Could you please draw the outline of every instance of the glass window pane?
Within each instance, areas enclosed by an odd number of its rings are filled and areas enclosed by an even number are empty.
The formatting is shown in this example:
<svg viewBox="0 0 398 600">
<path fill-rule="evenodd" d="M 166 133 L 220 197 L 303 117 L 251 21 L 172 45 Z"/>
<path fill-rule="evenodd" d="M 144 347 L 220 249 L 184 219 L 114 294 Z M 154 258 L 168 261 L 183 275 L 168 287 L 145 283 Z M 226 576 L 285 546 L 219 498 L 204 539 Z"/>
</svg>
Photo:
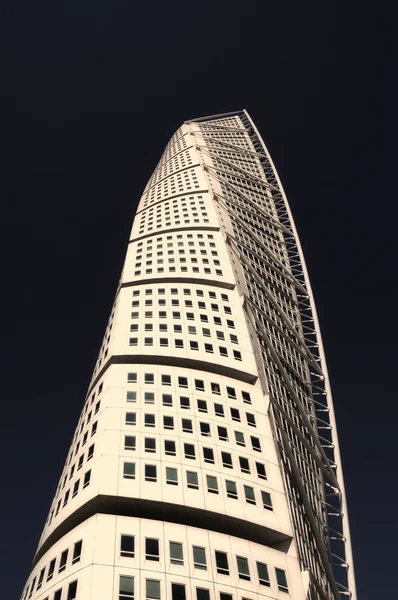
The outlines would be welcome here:
<svg viewBox="0 0 398 600">
<path fill-rule="evenodd" d="M 146 598 L 149 599 L 154 599 L 159 600 L 161 596 L 160 595 L 160 582 L 159 580 L 155 580 L 147 579 L 146 582 Z"/>
<path fill-rule="evenodd" d="M 119 587 L 119 592 L 122 598 L 134 597 L 134 579 L 133 577 L 125 576 L 120 576 Z"/>
</svg>

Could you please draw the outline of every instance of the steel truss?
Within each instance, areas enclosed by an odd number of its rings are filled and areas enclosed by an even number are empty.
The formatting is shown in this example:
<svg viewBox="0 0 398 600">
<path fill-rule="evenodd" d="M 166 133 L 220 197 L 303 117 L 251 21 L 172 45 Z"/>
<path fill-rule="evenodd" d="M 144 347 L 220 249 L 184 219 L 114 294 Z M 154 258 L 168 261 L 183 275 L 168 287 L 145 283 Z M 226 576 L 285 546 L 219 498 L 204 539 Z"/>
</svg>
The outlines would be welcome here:
<svg viewBox="0 0 398 600">
<path fill-rule="evenodd" d="M 224 229 L 229 250 L 239 261 L 245 276 L 245 284 L 240 286 L 247 317 L 257 334 L 257 343 L 267 380 L 272 421 L 276 433 L 301 567 L 309 572 L 309 599 L 329 600 L 356 599 L 355 584 L 345 495 L 331 393 L 317 316 L 303 255 L 288 203 L 269 153 L 246 111 L 189 121 L 197 150 L 210 180 L 216 180 L 222 193 L 213 190 L 214 200 L 219 209 L 230 218 L 233 234 Z"/>
</svg>

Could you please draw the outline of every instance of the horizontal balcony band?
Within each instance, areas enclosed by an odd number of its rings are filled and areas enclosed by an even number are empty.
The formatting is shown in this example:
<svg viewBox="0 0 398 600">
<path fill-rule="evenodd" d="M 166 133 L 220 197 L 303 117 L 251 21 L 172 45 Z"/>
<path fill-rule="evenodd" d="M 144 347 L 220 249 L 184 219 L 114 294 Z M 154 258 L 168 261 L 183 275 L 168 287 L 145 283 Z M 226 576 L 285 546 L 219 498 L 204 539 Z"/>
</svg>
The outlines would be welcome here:
<svg viewBox="0 0 398 600">
<path fill-rule="evenodd" d="M 86 396 L 87 398 L 99 380 L 112 365 L 139 365 L 141 364 L 159 366 L 168 366 L 180 368 L 184 368 L 216 374 L 254 385 L 259 377 L 255 374 L 240 370 L 235 368 L 206 361 L 182 357 L 170 356 L 135 354 L 131 355 L 117 355 L 111 356 L 107 362 L 102 368 L 90 386 Z"/>
<path fill-rule="evenodd" d="M 231 290 L 235 289 L 235 284 L 223 281 L 213 280 L 197 277 L 189 277 L 179 276 L 177 277 L 163 276 L 144 279 L 139 279 L 136 281 L 131 281 L 120 284 L 120 289 L 123 288 L 159 283 L 163 284 L 167 283 L 182 284 L 190 284 L 203 285 Z"/>
<path fill-rule="evenodd" d="M 286 553 L 289 549 L 292 537 L 282 532 L 245 520 L 194 507 L 145 499 L 118 496 L 98 495 L 80 507 L 62 522 L 44 542 L 37 552 L 32 565 L 32 570 L 49 549 L 64 536 L 76 527 L 96 514 L 104 514 L 137 518 L 141 518 L 179 524 L 192 527 L 201 528 L 236 537 L 277 549 Z"/>
<path fill-rule="evenodd" d="M 164 227 L 160 228 L 159 230 L 130 239 L 128 243 L 130 244 L 134 242 L 140 241 L 144 239 L 158 235 L 162 235 L 166 233 L 172 233 L 180 231 L 184 231 L 188 230 L 193 231 L 199 230 L 210 231 L 219 231 L 221 227 L 217 226 L 195 225 L 197 226 L 189 225 L 167 229 Z"/>
</svg>

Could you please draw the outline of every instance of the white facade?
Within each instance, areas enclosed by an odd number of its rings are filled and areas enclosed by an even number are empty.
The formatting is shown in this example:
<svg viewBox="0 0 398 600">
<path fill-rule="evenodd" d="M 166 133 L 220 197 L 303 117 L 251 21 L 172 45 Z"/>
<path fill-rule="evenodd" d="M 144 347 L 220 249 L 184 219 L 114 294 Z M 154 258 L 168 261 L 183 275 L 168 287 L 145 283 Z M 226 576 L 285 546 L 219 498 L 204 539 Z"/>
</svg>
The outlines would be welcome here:
<svg viewBox="0 0 398 600">
<path fill-rule="evenodd" d="M 328 599 L 355 596 L 352 566 L 347 577 L 327 568 L 331 552 L 340 554 L 345 565 L 350 559 L 348 522 L 340 515 L 344 494 L 335 433 L 319 435 L 321 423 L 334 426 L 329 388 L 322 388 L 323 399 L 317 400 L 318 388 L 327 381 L 315 311 L 301 253 L 292 258 L 290 236 L 299 246 L 290 214 L 282 214 L 278 204 L 288 205 L 269 157 L 246 111 L 185 123 L 173 136 L 143 194 L 134 221 L 121 279 L 87 396 L 23 595 L 23 600 L 102 600 L 155 599 L 192 600 Z M 328 530 L 332 526 L 346 542 L 330 543 Z M 309 347 L 316 335 L 317 354 Z M 303 269 L 303 277 L 296 276 L 297 263 Z M 302 306 L 301 295 L 308 304 L 311 315 Z M 328 517 L 328 504 L 337 516 Z"/>
</svg>

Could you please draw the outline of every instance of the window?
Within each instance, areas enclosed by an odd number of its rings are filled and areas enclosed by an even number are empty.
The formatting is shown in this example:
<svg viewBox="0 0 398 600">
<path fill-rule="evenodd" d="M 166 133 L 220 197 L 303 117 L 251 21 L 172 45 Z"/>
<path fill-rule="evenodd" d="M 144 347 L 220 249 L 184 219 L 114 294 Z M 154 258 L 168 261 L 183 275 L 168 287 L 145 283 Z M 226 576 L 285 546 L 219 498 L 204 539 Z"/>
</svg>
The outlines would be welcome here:
<svg viewBox="0 0 398 600">
<path fill-rule="evenodd" d="M 145 481 L 156 482 L 157 478 L 157 469 L 156 465 L 145 465 Z"/>
<path fill-rule="evenodd" d="M 206 475 L 207 485 L 208 492 L 211 493 L 217 494 L 219 493 L 218 486 L 217 478 L 213 476 L 209 475 Z"/>
<path fill-rule="evenodd" d="M 232 408 L 230 409 L 232 420 L 240 422 L 240 415 L 239 410 L 235 408 Z"/>
<path fill-rule="evenodd" d="M 213 464 L 214 464 L 214 454 L 213 449 L 209 448 L 203 448 L 204 463 L 205 462 Z"/>
<path fill-rule="evenodd" d="M 160 591 L 160 580 L 158 580 L 146 579 L 146 600 L 158 600 L 161 598 Z"/>
<path fill-rule="evenodd" d="M 256 423 L 254 414 L 248 413 L 246 413 L 247 422 L 249 426 L 251 426 L 256 427 Z"/>
<path fill-rule="evenodd" d="M 154 438 L 145 438 L 144 443 L 145 452 L 151 453 L 155 453 L 156 451 L 156 439 Z"/>
<path fill-rule="evenodd" d="M 228 441 L 228 432 L 226 427 L 218 426 L 217 428 L 218 432 L 218 436 L 221 441 Z"/>
<path fill-rule="evenodd" d="M 124 449 L 127 450 L 135 450 L 136 448 L 136 436 L 125 436 Z"/>
<path fill-rule="evenodd" d="M 204 391 L 205 389 L 204 382 L 203 380 L 199 380 L 195 379 L 195 389 L 198 391 Z"/>
<path fill-rule="evenodd" d="M 190 419 L 182 419 L 182 428 L 183 432 L 193 433 L 192 423 L 192 420 Z"/>
<path fill-rule="evenodd" d="M 256 504 L 254 490 L 252 487 L 244 485 L 244 490 L 246 501 L 247 503 L 252 504 Z"/>
<path fill-rule="evenodd" d="M 261 463 L 256 462 L 256 468 L 258 477 L 262 479 L 267 479 L 266 471 L 265 469 L 265 465 Z"/>
<path fill-rule="evenodd" d="M 179 387 L 188 388 L 188 379 L 185 377 L 178 377 L 178 383 Z"/>
<path fill-rule="evenodd" d="M 146 373 L 144 377 L 145 384 L 154 384 L 154 374 L 150 374 Z"/>
<path fill-rule="evenodd" d="M 37 586 L 37 590 L 41 588 L 42 587 L 42 583 L 44 578 L 45 568 L 43 568 L 40 572 L 39 578 Z"/>
<path fill-rule="evenodd" d="M 171 385 L 171 376 L 169 375 L 162 375 L 161 378 L 162 385 Z"/>
<path fill-rule="evenodd" d="M 237 556 L 236 558 L 237 562 L 237 566 L 240 580 L 241 579 L 250 581 L 250 574 L 249 569 L 248 562 L 247 558 Z"/>
<path fill-rule="evenodd" d="M 235 359 L 241 361 L 242 361 L 242 356 L 240 351 L 234 350 L 233 349 L 233 354 Z"/>
<path fill-rule="evenodd" d="M 75 481 L 72 492 L 72 498 L 73 498 L 77 495 L 79 490 L 80 480 L 76 480 L 78 481 Z"/>
<path fill-rule="evenodd" d="M 145 556 L 146 560 L 155 561 L 159 561 L 159 540 L 157 539 L 149 538 L 145 538 Z"/>
<path fill-rule="evenodd" d="M 257 565 L 257 569 L 259 580 L 259 584 L 265 586 L 270 587 L 270 583 L 268 571 L 268 568 L 266 564 L 261 562 L 257 562 L 256 565 Z"/>
<path fill-rule="evenodd" d="M 125 416 L 125 424 L 128 425 L 136 425 L 136 413 L 131 412 L 127 412 Z"/>
<path fill-rule="evenodd" d="M 175 441 L 171 440 L 165 440 L 164 442 L 165 454 L 175 456 L 176 454 L 176 445 Z"/>
<path fill-rule="evenodd" d="M 178 485 L 178 477 L 177 470 L 176 468 L 166 467 L 166 483 L 170 485 Z"/>
<path fill-rule="evenodd" d="M 206 343 L 204 345 L 205 347 L 205 351 L 209 353 L 213 353 L 213 345 L 208 343 Z"/>
<path fill-rule="evenodd" d="M 130 479 L 135 479 L 135 463 L 124 463 L 123 468 L 123 478 Z"/>
<path fill-rule="evenodd" d="M 272 502 L 270 493 L 263 491 L 261 491 L 262 500 L 264 509 L 271 510 L 273 510 Z"/>
<path fill-rule="evenodd" d="M 185 458 L 191 459 L 195 459 L 196 457 L 195 452 L 195 448 L 193 444 L 184 443 L 184 450 Z"/>
<path fill-rule="evenodd" d="M 198 588 L 196 588 L 196 600 L 210 600 L 210 593 L 208 589 Z"/>
<path fill-rule="evenodd" d="M 202 400 L 198 399 L 197 401 L 198 411 L 200 412 L 207 413 L 207 402 L 204 400 Z"/>
<path fill-rule="evenodd" d="M 83 485 L 83 489 L 89 485 L 90 484 L 91 476 L 91 469 L 84 474 Z"/>
<path fill-rule="evenodd" d="M 210 432 L 210 427 L 209 423 L 200 422 L 200 429 L 201 435 L 205 436 L 207 437 L 211 435 Z"/>
<path fill-rule="evenodd" d="M 172 406 L 172 395 L 168 394 L 163 394 L 162 397 L 162 402 L 164 406 Z"/>
<path fill-rule="evenodd" d="M 222 574 L 229 575 L 229 570 L 227 554 L 223 552 L 217 551 L 215 551 L 216 565 L 217 569 L 217 573 Z"/>
<path fill-rule="evenodd" d="M 67 561 L 68 554 L 68 550 L 66 550 L 62 552 L 60 560 L 59 567 L 58 571 L 59 573 L 65 570 Z"/>
<path fill-rule="evenodd" d="M 224 410 L 223 405 L 216 403 L 214 405 L 215 415 L 218 416 L 224 417 Z"/>
<path fill-rule="evenodd" d="M 233 468 L 232 457 L 230 453 L 225 452 L 221 452 L 222 462 L 223 466 L 226 468 Z"/>
<path fill-rule="evenodd" d="M 135 541 L 134 536 L 121 534 L 121 538 L 120 551 L 120 555 L 123 557 L 134 558 L 135 552 Z"/>
<path fill-rule="evenodd" d="M 163 416 L 163 425 L 165 429 L 173 429 L 174 427 L 174 417 L 170 416 Z"/>
<path fill-rule="evenodd" d="M 134 599 L 134 577 L 124 576 L 121 575 L 119 579 L 119 600 Z"/>
<path fill-rule="evenodd" d="M 233 599 L 232 595 L 228 593 L 220 592 L 220 600 L 233 600 Z"/>
<path fill-rule="evenodd" d="M 127 391 L 126 398 L 127 401 L 130 402 L 136 402 L 136 392 L 134 391 Z"/>
<path fill-rule="evenodd" d="M 97 429 L 98 422 L 94 422 L 91 429 L 91 436 L 92 436 L 96 433 Z"/>
<path fill-rule="evenodd" d="M 238 498 L 236 483 L 232 481 L 226 480 L 226 488 L 227 496 L 231 498 L 236 499 Z"/>
<path fill-rule="evenodd" d="M 55 568 L 56 560 L 57 559 L 52 559 L 50 563 L 47 578 L 47 582 L 51 580 L 53 576 Z"/>
<path fill-rule="evenodd" d="M 198 351 L 199 349 L 199 345 L 197 341 L 191 341 L 189 342 L 190 344 L 190 348 L 191 350 L 195 350 Z"/>
<path fill-rule="evenodd" d="M 190 401 L 189 397 L 181 396 L 180 397 L 180 407 L 184 409 L 189 409 L 190 407 Z"/>
<path fill-rule="evenodd" d="M 193 551 L 194 567 L 199 569 L 206 570 L 207 570 L 206 556 L 205 549 L 206 548 L 201 547 L 193 546 Z M 182 549 L 181 548 L 181 553 L 182 553 Z M 181 555 L 181 560 L 182 558 L 182 554 Z M 182 562 L 179 564 L 183 564 Z"/>
<path fill-rule="evenodd" d="M 235 440 L 237 444 L 238 445 L 245 446 L 244 434 L 241 432 L 235 431 Z"/>
<path fill-rule="evenodd" d="M 170 560 L 171 564 L 182 565 L 183 565 L 183 548 L 182 543 L 172 542 L 170 542 Z"/>
<path fill-rule="evenodd" d="M 153 414 L 145 414 L 144 417 L 144 425 L 147 427 L 155 427 L 155 415 Z"/>
<path fill-rule="evenodd" d="M 186 600 L 186 598 L 185 585 L 172 583 L 172 600 Z"/>
<path fill-rule="evenodd" d="M 62 587 L 61 589 L 58 589 L 54 594 L 53 600 L 61 600 L 62 591 Z"/>
<path fill-rule="evenodd" d="M 137 374 L 135 373 L 128 373 L 128 377 L 127 379 L 128 383 L 137 383 Z"/>
<path fill-rule="evenodd" d="M 251 404 L 251 397 L 249 392 L 243 391 L 242 392 L 242 398 L 244 403 L 248 403 Z"/>
<path fill-rule="evenodd" d="M 275 572 L 277 580 L 278 588 L 278 590 L 284 592 L 288 593 L 288 588 L 285 570 L 279 569 L 280 568 L 275 568 Z"/>
<path fill-rule="evenodd" d="M 81 557 L 82 547 L 82 539 L 74 544 L 74 547 L 72 559 L 72 564 L 74 564 L 80 561 Z"/>
<path fill-rule="evenodd" d="M 241 471 L 245 473 L 249 473 L 250 475 L 250 467 L 248 459 L 244 457 L 239 457 L 239 460 Z"/>
<path fill-rule="evenodd" d="M 198 478 L 198 474 L 195 472 L 188 471 L 186 472 L 187 482 L 187 487 L 191 489 L 199 489 Z"/>
</svg>

